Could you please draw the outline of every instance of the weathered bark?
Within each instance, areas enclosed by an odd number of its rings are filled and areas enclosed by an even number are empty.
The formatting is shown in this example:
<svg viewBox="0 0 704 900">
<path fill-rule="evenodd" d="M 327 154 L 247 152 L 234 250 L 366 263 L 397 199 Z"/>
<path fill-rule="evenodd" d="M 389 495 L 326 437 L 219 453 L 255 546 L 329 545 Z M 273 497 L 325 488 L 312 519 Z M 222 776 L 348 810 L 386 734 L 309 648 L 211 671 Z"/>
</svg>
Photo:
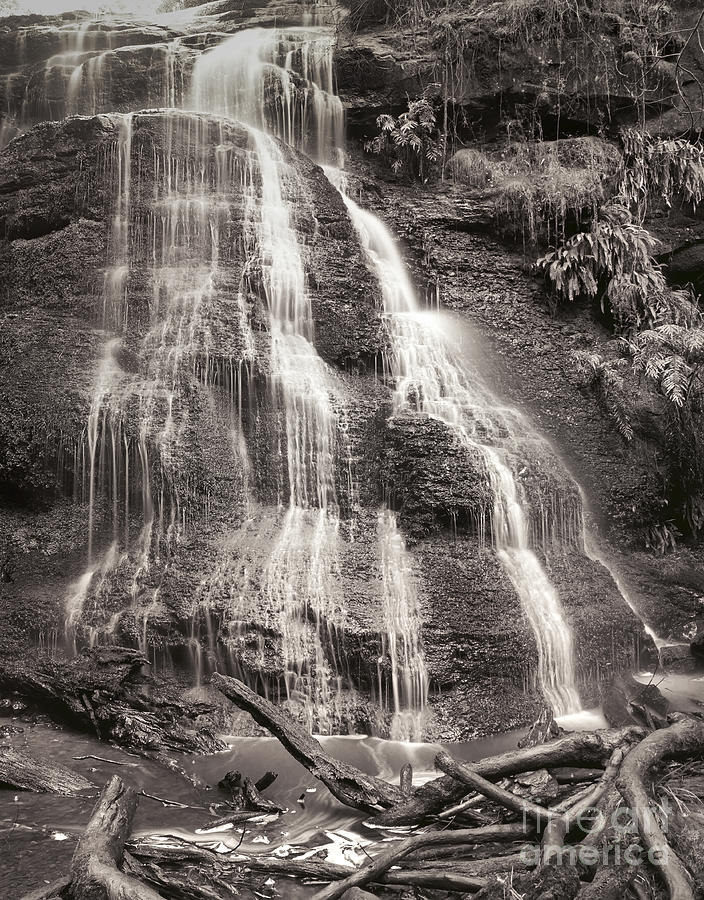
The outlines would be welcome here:
<svg viewBox="0 0 704 900">
<path fill-rule="evenodd" d="M 637 824 L 640 836 L 650 861 L 660 874 L 669 894 L 670 900 L 695 900 L 690 875 L 667 841 L 651 808 L 649 790 L 653 767 L 663 760 L 704 754 L 704 720 L 688 717 L 683 717 L 673 725 L 653 732 L 628 754 L 621 768 L 616 783 Z"/>
<path fill-rule="evenodd" d="M 434 870 L 402 870 L 402 871 L 387 873 L 382 879 L 384 884 L 417 886 L 431 889 L 458 892 L 468 892 L 473 893 L 482 889 L 487 884 L 487 880 L 470 875 L 463 875 L 456 871 Z"/>
<path fill-rule="evenodd" d="M 154 862 L 143 862 L 136 859 L 126 851 L 123 866 L 125 873 L 134 879 L 152 886 L 158 890 L 160 898 L 168 898 L 168 900 L 230 900 L 241 895 L 236 886 L 218 875 L 217 871 L 186 868 L 182 871 L 166 871 Z"/>
<path fill-rule="evenodd" d="M 118 776 L 113 776 L 103 790 L 89 822 L 75 850 L 71 865 L 72 885 L 71 889 L 73 900 L 110 900 L 164 900 L 155 891 L 120 871 L 126 840 L 130 833 L 132 821 L 137 805 L 137 796 L 134 790 L 126 785 Z"/>
<path fill-rule="evenodd" d="M 588 768 L 571 766 L 573 767 L 555 767 L 549 770 L 550 774 L 554 777 L 559 784 L 578 784 L 588 782 L 598 781 L 603 774 L 603 769 L 599 768 Z"/>
<path fill-rule="evenodd" d="M 140 652 L 127 648 L 111 647 L 88 650 L 71 660 L 44 659 L 31 671 L 19 664 L 0 666 L 0 694 L 18 696 L 57 721 L 94 733 L 100 740 L 111 741 L 139 752 L 161 753 L 165 750 L 194 753 L 208 753 L 225 749 L 225 744 L 206 729 L 194 727 L 196 717 L 211 708 L 206 704 L 188 704 L 179 699 L 159 695 L 145 690 L 146 678 L 139 673 L 149 662 Z"/>
<path fill-rule="evenodd" d="M 625 728 L 574 734 L 544 744 L 509 752 L 472 763 L 471 770 L 487 779 L 543 768 L 568 765 L 597 765 L 608 760 L 613 750 L 624 744 L 640 740 L 645 734 L 644 730 L 636 726 L 629 726 Z M 411 797 L 404 800 L 389 810 L 374 817 L 370 823 L 378 827 L 414 824 L 452 804 L 460 801 L 468 792 L 466 786 L 449 776 L 443 776 L 427 783 L 417 789 Z"/>
<path fill-rule="evenodd" d="M 437 768 L 483 795 L 499 803 L 509 809 L 536 820 L 540 827 L 552 819 L 558 817 L 556 813 L 529 800 L 520 797 L 480 776 L 470 766 L 457 762 L 446 751 L 442 751 L 434 758 Z"/>
<path fill-rule="evenodd" d="M 239 771 L 233 771 L 226 774 L 218 784 L 219 788 L 230 795 L 233 806 L 237 809 L 254 810 L 262 812 L 283 812 L 283 808 L 262 796 L 254 783 L 247 777 L 243 777 Z"/>
<path fill-rule="evenodd" d="M 249 712 L 257 723 L 265 727 L 277 738 L 293 757 L 303 764 L 313 775 L 324 783 L 335 797 L 345 804 L 366 812 L 375 812 L 401 800 L 402 794 L 398 788 L 374 776 L 369 776 L 352 766 L 338 761 L 325 753 L 320 743 L 281 709 L 260 696 L 236 679 L 216 673 L 212 677 L 212 684 L 239 707 Z"/>
<path fill-rule="evenodd" d="M 387 850 L 376 857 L 369 863 L 354 872 L 342 881 L 328 886 L 315 895 L 314 900 L 336 900 L 342 896 L 348 888 L 361 886 L 377 881 L 402 859 L 414 851 L 424 847 L 448 844 L 475 844 L 495 841 L 507 836 L 515 837 L 515 827 L 498 825 L 475 829 L 463 829 L 455 831 L 427 832 L 410 837 L 393 845 Z"/>
<path fill-rule="evenodd" d="M 247 879 L 247 873 L 257 873 L 264 877 L 294 877 L 329 881 L 333 883 L 346 880 L 352 873 L 349 867 L 330 863 L 316 858 L 300 860 L 271 857 L 258 857 L 230 862 L 224 857 L 201 850 L 163 853 L 157 845 L 145 851 L 138 841 L 133 847 L 134 855 L 130 857 L 129 872 L 172 894 L 184 882 L 184 873 L 190 868 L 192 876 L 188 882 L 194 889 L 193 897 L 210 896 L 207 891 L 217 891 L 213 896 L 222 896 L 221 886 L 232 881 L 234 875 L 241 881 Z M 387 872 L 376 875 L 375 883 L 398 885 L 406 884 L 448 890 L 476 890 L 483 885 L 480 877 L 497 872 L 524 871 L 528 868 L 517 853 L 504 856 L 485 859 L 439 862 L 424 862 L 414 859 L 408 870 Z M 180 863 L 184 871 L 174 872 L 172 868 Z"/>
<path fill-rule="evenodd" d="M 0 748 L 0 785 L 9 786 L 14 788 L 42 793 L 50 793 L 69 796 L 74 796 L 97 787 L 81 775 L 65 767 L 42 760 L 13 748 Z"/>
</svg>

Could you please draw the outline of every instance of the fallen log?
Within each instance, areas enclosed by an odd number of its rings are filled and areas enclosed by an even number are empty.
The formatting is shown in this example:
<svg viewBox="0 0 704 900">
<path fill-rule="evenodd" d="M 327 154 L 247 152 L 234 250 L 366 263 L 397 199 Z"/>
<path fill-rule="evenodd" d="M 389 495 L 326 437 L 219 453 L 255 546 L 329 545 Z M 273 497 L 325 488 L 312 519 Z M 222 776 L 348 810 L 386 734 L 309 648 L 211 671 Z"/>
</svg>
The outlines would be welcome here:
<svg viewBox="0 0 704 900">
<path fill-rule="evenodd" d="M 176 696 L 168 696 L 155 690 L 149 679 L 140 673 L 150 663 L 143 654 L 130 648 L 102 647 L 87 650 L 70 660 L 41 657 L 30 670 L 26 664 L 10 663 L 0 666 L 0 694 L 17 697 L 51 717 L 55 721 L 95 734 L 100 740 L 113 742 L 143 754 L 160 754 L 166 751 L 193 753 L 209 753 L 225 749 L 225 744 L 206 728 L 196 727 L 194 723 L 198 716 L 212 708 L 206 704 L 191 704 Z"/>
<path fill-rule="evenodd" d="M 130 853 L 126 851 L 123 866 L 125 873 L 137 881 L 146 883 L 159 890 L 159 897 L 171 900 L 228 900 L 242 895 L 236 886 L 230 883 L 230 879 L 220 877 L 216 871 L 188 868 L 184 871 L 166 871 L 154 862 L 142 862 L 134 858 Z"/>
<path fill-rule="evenodd" d="M 704 720 L 686 716 L 681 718 L 669 727 L 654 731 L 629 753 L 622 765 L 616 781 L 617 786 L 634 818 L 649 860 L 659 873 L 667 889 L 670 900 L 695 900 L 691 877 L 678 857 L 669 845 L 650 806 L 650 786 L 653 769 L 661 760 L 701 755 L 704 751 Z"/>
<path fill-rule="evenodd" d="M 63 766 L 54 764 L 13 748 L 0 748 L 0 786 L 9 786 L 13 788 L 41 793 L 50 793 L 68 796 L 75 796 L 90 790 L 95 790 L 96 786 L 81 775 Z"/>
<path fill-rule="evenodd" d="M 278 777 L 278 773 L 267 771 L 261 778 L 256 781 L 254 785 L 257 790 L 261 793 L 268 789 Z"/>
<path fill-rule="evenodd" d="M 490 799 L 494 800 L 509 809 L 536 820 L 538 827 L 542 826 L 552 819 L 559 817 L 556 813 L 529 800 L 518 796 L 484 778 L 470 767 L 456 761 L 446 751 L 441 751 L 435 758 L 435 765 L 442 771 Z"/>
<path fill-rule="evenodd" d="M 508 835 L 515 837 L 515 827 L 498 825 L 475 829 L 463 829 L 452 831 L 426 832 L 412 836 L 395 844 L 341 881 L 330 885 L 315 894 L 313 900 L 338 900 L 349 888 L 362 886 L 377 881 L 402 859 L 417 849 L 448 844 L 475 844 L 496 841 Z"/>
<path fill-rule="evenodd" d="M 471 764 L 472 771 L 487 779 L 545 768 L 568 765 L 598 765 L 605 762 L 617 747 L 640 740 L 646 732 L 638 726 L 628 726 L 623 728 L 573 734 L 542 744 L 484 759 Z M 410 798 L 404 799 L 388 810 L 374 817 L 367 823 L 374 827 L 387 827 L 416 824 L 429 816 L 436 814 L 449 805 L 461 801 L 468 792 L 467 787 L 450 776 L 442 776 L 419 787 Z"/>
<path fill-rule="evenodd" d="M 598 781 L 603 774 L 603 768 L 594 768 L 576 767 L 555 767 L 549 770 L 551 774 L 559 784 L 568 784 L 570 785 Z"/>
<path fill-rule="evenodd" d="M 325 784 L 333 795 L 343 803 L 366 812 L 376 812 L 401 800 L 402 796 L 400 789 L 376 777 L 367 775 L 354 767 L 341 762 L 326 754 L 320 743 L 283 710 L 260 696 L 236 679 L 214 673 L 211 683 L 238 707 L 249 712 L 257 723 L 265 727 L 277 738 L 293 757 L 306 767 L 313 775 Z"/>
<path fill-rule="evenodd" d="M 113 776 L 102 791 L 96 806 L 74 853 L 71 865 L 71 893 L 73 900 L 104 900 L 109 897 L 121 900 L 164 900 L 157 892 L 121 871 L 119 867 L 123 859 L 125 843 L 129 835 L 137 803 L 137 793 L 117 776 Z"/>
<path fill-rule="evenodd" d="M 464 875 L 455 871 L 437 870 L 402 870 L 387 873 L 382 879 L 383 884 L 396 885 L 405 885 L 417 887 L 424 887 L 428 889 L 472 893 L 479 891 L 487 885 L 487 880 L 470 875 Z"/>
</svg>

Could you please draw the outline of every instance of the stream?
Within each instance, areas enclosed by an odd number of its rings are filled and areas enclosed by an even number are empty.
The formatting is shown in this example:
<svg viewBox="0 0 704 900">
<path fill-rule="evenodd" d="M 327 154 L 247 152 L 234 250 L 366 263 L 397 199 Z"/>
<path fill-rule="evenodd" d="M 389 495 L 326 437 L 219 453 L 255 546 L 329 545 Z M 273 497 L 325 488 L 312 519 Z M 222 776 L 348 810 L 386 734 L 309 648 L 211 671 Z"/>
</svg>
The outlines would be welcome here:
<svg viewBox="0 0 704 900">
<path fill-rule="evenodd" d="M 225 736 L 229 749 L 213 755 L 176 758 L 184 770 L 212 787 L 207 793 L 192 786 L 186 778 L 151 760 L 142 759 L 92 737 L 45 723 L 0 718 L 0 734 L 15 727 L 23 730 L 6 738 L 13 746 L 70 768 L 101 787 L 115 773 L 151 797 L 140 796 L 132 835 L 170 835 L 226 852 L 236 847 L 243 856 L 261 855 L 299 856 L 321 852 L 329 863 L 360 864 L 359 848 L 371 842 L 395 840 L 405 829 L 372 830 L 362 824 L 367 817 L 343 805 L 272 737 Z M 95 797 L 75 798 L 6 790 L 0 818 L 0 844 L 5 865 L 0 867 L 0 897 L 15 898 L 67 874 L 76 841 L 90 816 Z M 469 742 L 448 744 L 399 742 L 361 735 L 318 737 L 328 753 L 368 773 L 396 782 L 403 764 L 411 763 L 415 787 L 437 776 L 433 761 L 440 749 L 447 749 L 457 760 L 472 761 L 514 749 L 523 732 L 512 731 Z M 215 786 L 226 772 L 236 770 L 256 780 L 269 770 L 279 776 L 264 794 L 288 810 L 275 821 L 252 823 L 242 834 L 237 827 L 198 834 L 211 815 L 208 806 L 226 798 Z M 658 677 L 644 671 L 635 677 L 644 684 L 653 679 L 675 710 L 693 711 L 704 701 L 704 679 L 672 674 Z M 301 900 L 313 895 L 314 888 L 287 877 L 284 885 L 267 883 L 264 875 L 259 896 L 281 896 Z M 567 731 L 593 730 L 607 725 L 598 708 L 564 716 L 558 722 Z M 179 803 L 189 808 L 169 806 L 154 797 Z"/>
</svg>

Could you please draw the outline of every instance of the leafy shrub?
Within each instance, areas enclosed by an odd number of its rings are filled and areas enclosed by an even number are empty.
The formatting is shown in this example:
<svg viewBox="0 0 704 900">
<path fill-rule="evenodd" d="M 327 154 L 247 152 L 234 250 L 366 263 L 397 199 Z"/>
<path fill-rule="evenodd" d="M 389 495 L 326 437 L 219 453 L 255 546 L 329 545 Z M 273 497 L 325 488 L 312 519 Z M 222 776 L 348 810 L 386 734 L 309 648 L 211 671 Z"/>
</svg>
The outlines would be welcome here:
<svg viewBox="0 0 704 900">
<path fill-rule="evenodd" d="M 450 161 L 450 169 L 455 180 L 473 188 L 483 188 L 492 183 L 495 173 L 495 167 L 488 155 L 477 149 L 469 148 L 462 148 L 453 155 Z"/>
<path fill-rule="evenodd" d="M 653 260 L 651 255 L 656 243 L 655 238 L 639 224 L 633 222 L 627 209 L 613 205 L 601 211 L 600 218 L 593 223 L 590 231 L 578 233 L 563 244 L 537 261 L 537 268 L 544 273 L 553 296 L 558 301 L 572 301 L 583 297 L 599 299 L 602 312 L 608 312 L 613 316 L 615 328 L 620 331 L 633 331 L 643 327 L 651 327 L 666 320 L 671 313 L 670 295 L 661 269 Z"/>
<path fill-rule="evenodd" d="M 692 533 L 697 534 L 704 526 L 704 330 L 698 311 L 686 322 L 679 324 L 671 322 L 642 332 L 624 345 L 632 360 L 635 371 L 645 376 L 653 385 L 666 402 L 665 448 L 669 472 L 671 507 L 677 510 Z"/>
<path fill-rule="evenodd" d="M 704 146 L 699 142 L 694 143 L 681 139 L 654 137 L 646 132 L 633 129 L 628 129 L 622 133 L 623 153 L 623 165 L 620 182 L 619 193 L 625 203 L 635 210 L 641 220 L 645 215 L 651 201 L 655 199 L 671 206 L 676 194 L 696 209 L 704 197 Z"/>
<path fill-rule="evenodd" d="M 580 386 L 592 388 L 607 414 L 615 424 L 623 439 L 630 442 L 634 435 L 631 412 L 624 400 L 624 372 L 629 366 L 628 360 L 623 357 L 607 359 L 597 352 L 584 350 L 576 350 L 571 354 L 574 365 L 573 375 Z"/>
<path fill-rule="evenodd" d="M 396 174 L 404 174 L 411 178 L 425 182 L 439 167 L 443 159 L 445 148 L 445 140 L 436 123 L 436 116 L 431 100 L 426 95 L 409 103 L 408 111 L 401 114 L 397 118 L 389 114 L 380 115 L 376 120 L 380 131 L 379 135 L 365 144 L 365 151 L 380 155 L 386 159 Z"/>
</svg>

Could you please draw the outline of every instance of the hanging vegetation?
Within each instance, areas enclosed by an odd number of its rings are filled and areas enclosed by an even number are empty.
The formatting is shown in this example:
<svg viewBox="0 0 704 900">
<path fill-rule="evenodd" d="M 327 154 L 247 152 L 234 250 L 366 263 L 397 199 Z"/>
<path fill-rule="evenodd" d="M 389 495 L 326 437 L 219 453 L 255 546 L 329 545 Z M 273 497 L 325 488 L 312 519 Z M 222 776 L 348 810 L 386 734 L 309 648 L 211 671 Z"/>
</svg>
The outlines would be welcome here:
<svg viewBox="0 0 704 900">
<path fill-rule="evenodd" d="M 627 129 L 622 133 L 623 163 L 620 179 L 619 194 L 642 222 L 652 202 L 661 202 L 670 208 L 676 198 L 685 203 L 691 204 L 695 211 L 704 197 L 704 144 L 680 139 L 655 137 L 641 130 Z"/>
</svg>

